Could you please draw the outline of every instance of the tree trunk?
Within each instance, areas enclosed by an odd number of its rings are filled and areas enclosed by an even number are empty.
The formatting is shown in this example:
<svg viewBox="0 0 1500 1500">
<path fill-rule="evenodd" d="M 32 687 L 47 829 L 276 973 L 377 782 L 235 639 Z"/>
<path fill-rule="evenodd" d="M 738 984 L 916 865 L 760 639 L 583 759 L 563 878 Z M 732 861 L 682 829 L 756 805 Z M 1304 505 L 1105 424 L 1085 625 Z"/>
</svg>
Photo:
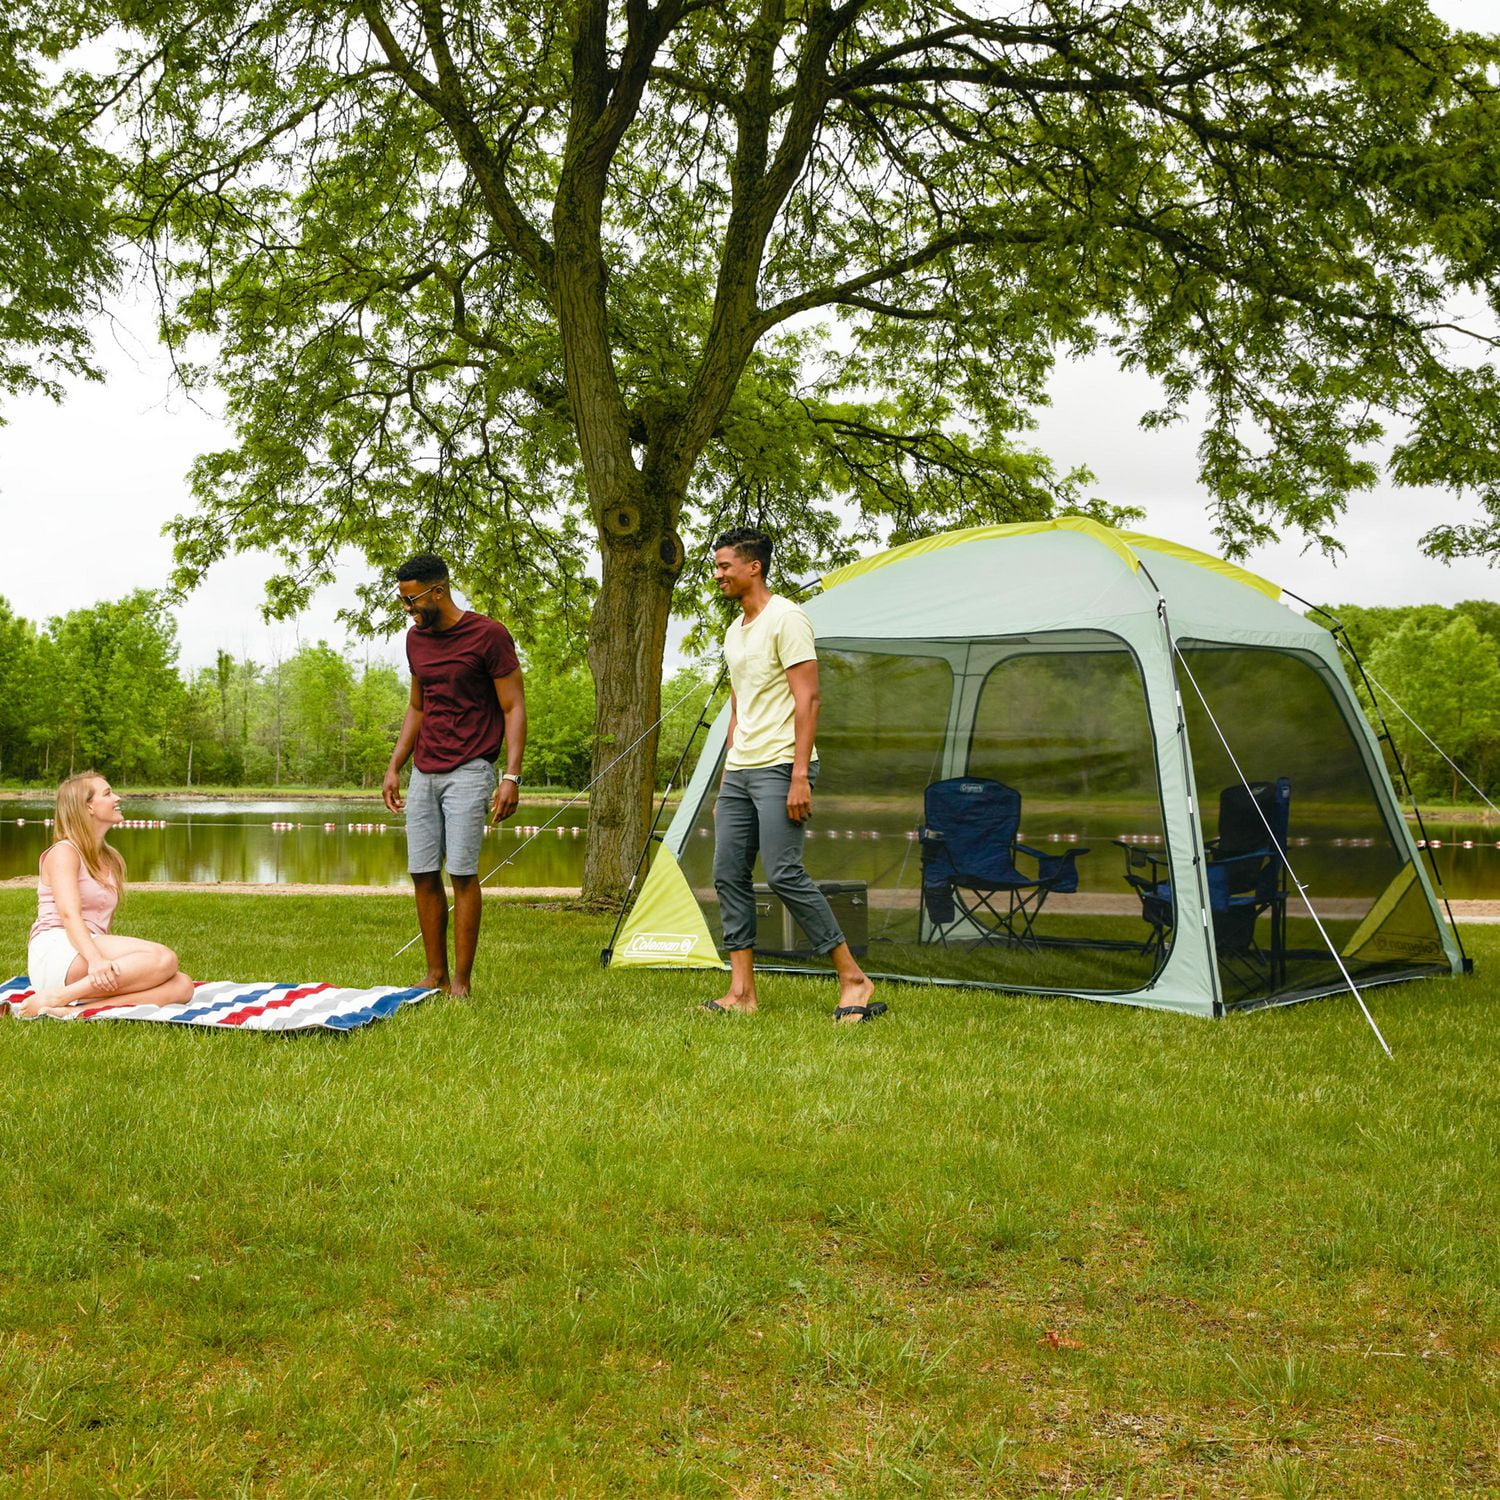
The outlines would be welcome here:
<svg viewBox="0 0 1500 1500">
<path fill-rule="evenodd" d="M 595 737 L 583 895 L 586 900 L 617 902 L 624 898 L 650 828 L 659 725 L 662 667 L 673 585 L 680 565 L 680 547 L 669 533 L 655 547 L 608 541 L 603 550 L 602 580 L 590 623 L 589 661 L 596 688 Z"/>
</svg>

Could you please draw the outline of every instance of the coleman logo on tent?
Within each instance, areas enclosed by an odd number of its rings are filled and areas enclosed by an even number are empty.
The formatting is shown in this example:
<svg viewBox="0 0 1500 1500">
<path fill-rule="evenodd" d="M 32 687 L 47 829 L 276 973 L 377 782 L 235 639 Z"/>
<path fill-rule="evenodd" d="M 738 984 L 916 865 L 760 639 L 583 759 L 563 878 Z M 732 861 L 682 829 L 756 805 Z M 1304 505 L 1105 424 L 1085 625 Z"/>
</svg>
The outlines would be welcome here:
<svg viewBox="0 0 1500 1500">
<path fill-rule="evenodd" d="M 639 933 L 632 936 L 625 948 L 626 956 L 687 956 L 695 948 L 697 940 L 693 935 L 653 933 Z"/>
</svg>

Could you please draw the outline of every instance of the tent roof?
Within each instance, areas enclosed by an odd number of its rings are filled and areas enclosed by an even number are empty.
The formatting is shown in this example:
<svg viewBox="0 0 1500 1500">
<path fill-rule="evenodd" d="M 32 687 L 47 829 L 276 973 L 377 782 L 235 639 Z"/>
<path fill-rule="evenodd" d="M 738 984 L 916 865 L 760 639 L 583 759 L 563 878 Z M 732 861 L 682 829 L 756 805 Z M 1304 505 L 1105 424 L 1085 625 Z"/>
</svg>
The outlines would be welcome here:
<svg viewBox="0 0 1500 1500">
<path fill-rule="evenodd" d="M 968 528 L 926 537 L 871 556 L 825 574 L 821 581 L 825 589 L 888 565 L 952 547 L 984 540 L 1014 538 L 1056 531 L 1074 531 L 1089 537 L 1116 554 L 1132 572 L 1140 568 L 1139 550 L 1168 554 L 1255 589 L 1275 600 L 1280 598 L 1281 587 L 1222 559 L 1165 539 L 1113 528 L 1083 516 L 1065 516 L 1054 520 Z"/>
<path fill-rule="evenodd" d="M 1166 600 L 1175 639 L 1199 638 L 1296 648 L 1327 640 L 1327 632 L 1281 602 L 1279 586 L 1233 564 L 1169 541 L 1109 527 L 1085 517 L 1064 517 L 1053 521 L 972 528 L 921 539 L 830 572 L 822 580 L 825 592 L 809 605 L 821 636 L 921 640 L 1087 629 L 1111 630 L 1127 636 L 1156 614 L 1160 598 Z"/>
</svg>

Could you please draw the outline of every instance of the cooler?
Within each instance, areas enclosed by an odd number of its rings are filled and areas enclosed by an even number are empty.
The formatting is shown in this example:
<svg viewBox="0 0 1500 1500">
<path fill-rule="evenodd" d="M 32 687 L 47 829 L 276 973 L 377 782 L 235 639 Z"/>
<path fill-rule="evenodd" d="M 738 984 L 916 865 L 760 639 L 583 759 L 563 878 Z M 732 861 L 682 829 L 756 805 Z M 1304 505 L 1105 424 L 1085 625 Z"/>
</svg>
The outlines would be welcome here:
<svg viewBox="0 0 1500 1500">
<path fill-rule="evenodd" d="M 757 956 L 808 958 L 812 956 L 811 944 L 793 915 L 766 884 L 754 885 L 757 920 L 756 941 Z M 866 882 L 858 881 L 817 881 L 817 885 L 827 900 L 851 950 L 858 957 L 866 952 L 868 941 L 868 895 Z"/>
</svg>

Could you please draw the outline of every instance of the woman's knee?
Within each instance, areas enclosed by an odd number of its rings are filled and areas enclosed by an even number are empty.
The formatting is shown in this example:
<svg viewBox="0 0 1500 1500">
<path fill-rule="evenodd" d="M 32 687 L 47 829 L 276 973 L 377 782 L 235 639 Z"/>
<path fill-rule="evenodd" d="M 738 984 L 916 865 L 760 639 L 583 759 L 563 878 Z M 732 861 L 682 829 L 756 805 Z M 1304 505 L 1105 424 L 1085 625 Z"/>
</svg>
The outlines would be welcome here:
<svg viewBox="0 0 1500 1500">
<path fill-rule="evenodd" d="M 166 982 L 179 972 L 177 953 L 164 945 L 152 942 L 145 952 L 156 982 Z"/>
</svg>

